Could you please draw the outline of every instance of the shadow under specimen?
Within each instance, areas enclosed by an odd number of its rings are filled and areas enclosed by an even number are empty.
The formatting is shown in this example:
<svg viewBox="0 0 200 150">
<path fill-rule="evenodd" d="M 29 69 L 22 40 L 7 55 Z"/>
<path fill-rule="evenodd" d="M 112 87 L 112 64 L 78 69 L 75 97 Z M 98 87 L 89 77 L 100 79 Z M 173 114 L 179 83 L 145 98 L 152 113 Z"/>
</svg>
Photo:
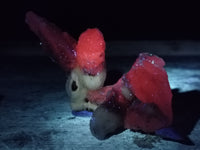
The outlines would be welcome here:
<svg viewBox="0 0 200 150">
<path fill-rule="evenodd" d="M 193 143 L 188 137 L 188 136 L 191 132 L 195 126 L 200 117 L 200 111 L 199 107 L 200 103 L 199 99 L 200 97 L 200 91 L 192 91 L 181 93 L 179 93 L 178 89 L 176 89 L 172 91 L 173 93 L 172 108 L 173 106 L 174 120 L 173 118 L 172 128 L 181 136 L 186 139 L 182 142 L 185 144 L 187 144 L 192 145 Z"/>
</svg>

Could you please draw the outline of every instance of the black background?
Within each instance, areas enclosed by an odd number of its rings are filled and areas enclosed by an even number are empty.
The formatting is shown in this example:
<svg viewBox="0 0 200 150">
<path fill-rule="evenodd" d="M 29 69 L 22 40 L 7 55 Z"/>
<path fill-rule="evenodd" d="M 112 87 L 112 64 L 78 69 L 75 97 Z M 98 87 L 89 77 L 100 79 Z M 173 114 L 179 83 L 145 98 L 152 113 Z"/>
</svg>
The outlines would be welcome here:
<svg viewBox="0 0 200 150">
<path fill-rule="evenodd" d="M 49 1 L 45 0 L 45 1 L 28 0 L 26 1 L 8 1 L 2 2 L 0 12 L 1 17 L 0 38 L 0 42 L 15 41 L 36 41 L 37 39 L 33 33 L 31 33 L 28 27 L 25 23 L 25 13 L 30 10 L 31 10 L 53 22 L 62 29 L 68 32 L 77 39 L 80 33 L 88 28 L 97 27 L 103 32 L 106 41 L 115 40 L 192 40 L 200 40 L 200 11 L 198 7 L 199 5 L 194 3 L 161 1 L 161 2 L 141 2 L 111 1 L 95 1 L 90 2 L 82 1 Z"/>
</svg>

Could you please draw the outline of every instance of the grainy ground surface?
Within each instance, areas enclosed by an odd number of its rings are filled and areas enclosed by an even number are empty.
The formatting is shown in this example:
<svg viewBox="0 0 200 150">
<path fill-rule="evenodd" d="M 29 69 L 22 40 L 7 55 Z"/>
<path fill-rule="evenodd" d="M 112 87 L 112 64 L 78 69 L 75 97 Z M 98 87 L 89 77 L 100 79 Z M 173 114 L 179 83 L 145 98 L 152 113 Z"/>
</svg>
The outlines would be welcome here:
<svg viewBox="0 0 200 150">
<path fill-rule="evenodd" d="M 19 150 L 33 149 L 50 150 L 74 150 L 78 149 L 83 150 L 88 150 L 92 149 L 99 150 L 105 149 L 114 150 L 118 149 L 137 150 L 149 149 L 162 150 L 196 150 L 200 149 L 200 112 L 199 108 L 200 104 L 200 56 L 164 56 L 166 63 L 166 69 L 168 73 L 170 84 L 174 94 L 173 103 L 173 108 L 175 115 L 175 119 L 173 126 L 180 134 L 187 135 L 194 145 L 189 145 L 178 142 L 163 139 L 157 136 L 144 134 L 127 130 L 104 141 L 100 141 L 91 135 L 89 128 L 89 117 L 77 117 L 72 115 L 65 90 L 65 75 L 60 68 L 45 56 L 18 56 L 0 55 L 0 150 L 7 150 L 14 149 Z M 124 72 L 128 71 L 135 60 L 135 55 L 127 56 L 107 56 L 108 79 L 106 83 L 112 83 Z M 114 75 L 116 79 L 112 79 Z"/>
</svg>

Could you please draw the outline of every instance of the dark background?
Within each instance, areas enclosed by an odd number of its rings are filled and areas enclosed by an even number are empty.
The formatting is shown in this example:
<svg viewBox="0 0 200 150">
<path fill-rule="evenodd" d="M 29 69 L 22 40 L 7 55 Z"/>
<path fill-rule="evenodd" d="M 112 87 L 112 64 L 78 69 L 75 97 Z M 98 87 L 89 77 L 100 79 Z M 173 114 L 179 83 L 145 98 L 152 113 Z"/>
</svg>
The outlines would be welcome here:
<svg viewBox="0 0 200 150">
<path fill-rule="evenodd" d="M 88 28 L 97 27 L 103 32 L 106 41 L 115 40 L 191 40 L 200 40 L 200 25 L 199 20 L 200 18 L 198 4 L 191 3 L 162 1 L 163 2 L 143 2 L 139 3 L 122 1 L 95 1 L 91 2 L 79 1 L 49 1 L 45 0 L 45 1 L 28 0 L 26 1 L 6 1 L 2 2 L 0 12 L 1 21 L 0 24 L 0 42 L 15 41 L 38 41 L 34 34 L 30 32 L 27 26 L 24 22 L 25 13 L 30 10 L 31 10 L 53 22 L 58 26 L 69 33 L 76 38 L 78 38 L 79 34 Z"/>
</svg>

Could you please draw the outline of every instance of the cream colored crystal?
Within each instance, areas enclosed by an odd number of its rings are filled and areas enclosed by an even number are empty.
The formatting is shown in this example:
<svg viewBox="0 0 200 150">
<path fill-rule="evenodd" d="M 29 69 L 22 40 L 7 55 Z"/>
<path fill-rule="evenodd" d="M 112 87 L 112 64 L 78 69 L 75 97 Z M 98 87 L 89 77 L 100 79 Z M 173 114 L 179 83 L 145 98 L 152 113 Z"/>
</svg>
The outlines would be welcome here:
<svg viewBox="0 0 200 150">
<path fill-rule="evenodd" d="M 66 90 L 68 95 L 70 99 L 71 107 L 73 111 L 90 110 L 95 110 L 97 107 L 98 106 L 94 103 L 92 103 L 86 99 L 87 94 L 88 90 L 94 90 L 98 89 L 102 87 L 104 83 L 106 75 L 106 71 L 104 70 L 100 73 L 95 76 L 91 76 L 84 73 L 78 67 L 74 69 L 73 69 L 68 78 L 66 82 Z"/>
</svg>

